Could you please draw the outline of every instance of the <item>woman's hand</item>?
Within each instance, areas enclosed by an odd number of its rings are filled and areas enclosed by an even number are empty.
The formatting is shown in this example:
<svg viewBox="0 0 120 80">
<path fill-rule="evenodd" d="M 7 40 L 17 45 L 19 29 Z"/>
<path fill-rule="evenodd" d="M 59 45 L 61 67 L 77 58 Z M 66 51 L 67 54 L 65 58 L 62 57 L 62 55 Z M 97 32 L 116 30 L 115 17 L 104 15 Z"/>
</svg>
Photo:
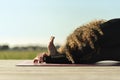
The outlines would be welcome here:
<svg viewBox="0 0 120 80">
<path fill-rule="evenodd" d="M 44 62 L 44 57 L 52 55 L 57 55 L 58 53 L 56 47 L 55 49 L 54 41 L 55 37 L 53 36 L 51 36 L 50 41 L 47 48 L 48 48 L 48 53 L 41 53 L 37 56 L 35 57 L 33 62 L 36 63 L 40 63 Z"/>
<path fill-rule="evenodd" d="M 43 63 L 44 61 L 44 57 L 49 56 L 47 53 L 40 53 L 39 55 L 34 58 L 33 63 Z"/>
</svg>

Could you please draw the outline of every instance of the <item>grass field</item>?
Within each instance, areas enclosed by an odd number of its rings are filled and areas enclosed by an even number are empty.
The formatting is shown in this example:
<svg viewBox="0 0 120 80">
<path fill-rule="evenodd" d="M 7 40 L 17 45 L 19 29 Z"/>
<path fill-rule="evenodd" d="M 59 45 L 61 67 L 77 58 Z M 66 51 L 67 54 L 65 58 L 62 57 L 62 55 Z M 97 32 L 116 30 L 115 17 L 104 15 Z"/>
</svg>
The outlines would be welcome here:
<svg viewBox="0 0 120 80">
<path fill-rule="evenodd" d="M 46 52 L 46 50 L 31 50 L 33 51 L 25 50 L 27 51 L 23 50 L 20 51 L 16 50 L 1 50 L 0 53 L 0 59 L 32 59 L 39 53 Z"/>
</svg>

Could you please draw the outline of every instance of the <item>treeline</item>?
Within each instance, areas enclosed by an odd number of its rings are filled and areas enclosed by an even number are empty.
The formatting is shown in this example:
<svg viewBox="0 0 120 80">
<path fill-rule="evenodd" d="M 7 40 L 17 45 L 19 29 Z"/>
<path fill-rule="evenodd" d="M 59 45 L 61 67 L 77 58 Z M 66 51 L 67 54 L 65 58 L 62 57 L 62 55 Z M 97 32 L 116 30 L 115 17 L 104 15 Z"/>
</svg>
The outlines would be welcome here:
<svg viewBox="0 0 120 80">
<path fill-rule="evenodd" d="M 17 46 L 10 48 L 9 45 L 0 45 L 0 50 L 47 50 L 47 47 L 43 46 L 19 46 L 21 47 Z M 61 45 L 57 45 L 56 48 L 59 48 L 60 46 Z"/>
</svg>

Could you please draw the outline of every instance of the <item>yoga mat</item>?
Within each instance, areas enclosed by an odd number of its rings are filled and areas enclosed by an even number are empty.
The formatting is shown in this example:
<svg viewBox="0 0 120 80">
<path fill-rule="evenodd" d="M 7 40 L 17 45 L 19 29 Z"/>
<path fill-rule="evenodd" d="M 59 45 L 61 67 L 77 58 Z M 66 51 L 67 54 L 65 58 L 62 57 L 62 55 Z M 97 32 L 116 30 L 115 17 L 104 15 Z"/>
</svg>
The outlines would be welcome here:
<svg viewBox="0 0 120 80">
<path fill-rule="evenodd" d="M 78 66 L 120 66 L 120 62 L 118 61 L 101 61 L 94 64 L 60 64 L 46 63 L 33 63 L 33 60 L 26 60 L 20 63 L 16 64 L 16 66 L 38 66 L 42 67 L 43 66 L 50 67 L 54 66 L 57 67 L 61 66 L 59 67 L 64 67 L 67 66 L 65 67 L 70 66 L 72 67 L 73 66 L 77 67 Z"/>
</svg>

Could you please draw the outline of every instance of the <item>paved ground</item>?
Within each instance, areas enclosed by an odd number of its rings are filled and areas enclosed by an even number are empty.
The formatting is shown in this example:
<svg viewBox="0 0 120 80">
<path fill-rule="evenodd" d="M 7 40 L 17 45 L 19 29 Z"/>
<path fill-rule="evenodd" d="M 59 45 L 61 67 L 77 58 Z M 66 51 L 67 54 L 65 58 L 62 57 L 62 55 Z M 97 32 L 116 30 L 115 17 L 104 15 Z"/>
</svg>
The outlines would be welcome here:
<svg viewBox="0 0 120 80">
<path fill-rule="evenodd" d="M 86 67 L 88 66 L 76 67 L 27 67 L 29 66 L 25 67 L 17 67 L 16 64 L 17 64 L 23 61 L 24 60 L 0 60 L 0 80 L 120 80 L 120 66 L 97 66 L 91 67 L 93 66 Z"/>
</svg>

